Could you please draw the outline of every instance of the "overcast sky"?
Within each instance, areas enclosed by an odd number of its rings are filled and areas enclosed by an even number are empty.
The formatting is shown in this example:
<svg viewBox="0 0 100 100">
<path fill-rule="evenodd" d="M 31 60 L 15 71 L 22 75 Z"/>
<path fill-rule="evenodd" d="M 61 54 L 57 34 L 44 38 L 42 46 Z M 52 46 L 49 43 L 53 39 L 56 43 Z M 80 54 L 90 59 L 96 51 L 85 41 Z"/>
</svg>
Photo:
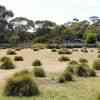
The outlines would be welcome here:
<svg viewBox="0 0 100 100">
<path fill-rule="evenodd" d="M 3 5 L 5 5 L 8 9 L 13 10 L 13 11 L 15 14 L 15 16 L 21 16 L 33 19 L 34 20 L 51 20 L 56 22 L 60 24 L 69 21 L 67 20 L 71 20 L 76 17 L 80 19 L 86 19 L 91 16 L 100 16 L 100 0 L 0 0 L 0 4 Z"/>
</svg>

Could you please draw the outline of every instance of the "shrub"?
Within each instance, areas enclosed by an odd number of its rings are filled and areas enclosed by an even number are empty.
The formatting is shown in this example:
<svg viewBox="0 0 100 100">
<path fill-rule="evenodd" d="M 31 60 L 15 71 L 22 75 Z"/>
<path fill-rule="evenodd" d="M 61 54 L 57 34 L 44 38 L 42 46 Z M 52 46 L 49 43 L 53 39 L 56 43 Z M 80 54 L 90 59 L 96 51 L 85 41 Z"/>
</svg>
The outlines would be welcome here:
<svg viewBox="0 0 100 100">
<path fill-rule="evenodd" d="M 21 48 L 17 48 L 14 50 L 18 51 L 21 51 Z"/>
<path fill-rule="evenodd" d="M 58 52 L 60 54 L 72 54 L 72 51 L 71 51 L 67 49 L 63 49 Z"/>
<path fill-rule="evenodd" d="M 15 66 L 11 60 L 10 59 L 6 60 L 8 59 L 4 60 L 0 66 L 0 69 L 14 69 L 15 67 Z"/>
<path fill-rule="evenodd" d="M 73 60 L 68 63 L 72 65 L 77 65 L 79 63 L 77 61 Z"/>
<path fill-rule="evenodd" d="M 4 62 L 10 60 L 10 58 L 5 56 L 1 58 L 1 62 Z"/>
<path fill-rule="evenodd" d="M 30 74 L 31 76 L 31 73 L 27 70 L 23 70 L 19 72 L 17 72 L 13 75 L 14 77 L 19 76 L 26 74 Z"/>
<path fill-rule="evenodd" d="M 89 76 L 93 76 L 92 77 L 96 76 L 96 73 L 94 69 L 90 69 L 89 72 Z"/>
<path fill-rule="evenodd" d="M 65 75 L 61 75 L 58 79 L 59 84 L 60 83 L 64 83 L 66 80 L 64 76 Z"/>
<path fill-rule="evenodd" d="M 54 52 L 58 51 L 55 49 L 50 50 L 53 52 Z"/>
<path fill-rule="evenodd" d="M 79 64 L 79 65 L 76 69 L 76 75 L 77 75 L 81 77 L 86 77 L 90 76 L 90 69 L 88 65 L 86 64 Z"/>
<path fill-rule="evenodd" d="M 39 90 L 31 75 L 29 73 L 25 74 L 27 73 L 22 74 L 22 72 L 20 73 L 18 75 L 18 73 L 12 77 L 8 79 L 8 80 L 5 87 L 4 94 L 7 96 L 34 96 L 39 94 Z"/>
<path fill-rule="evenodd" d="M 39 67 L 35 67 L 34 70 L 34 75 L 37 77 L 45 77 L 46 75 L 44 70 L 42 69 L 44 68 Z"/>
<path fill-rule="evenodd" d="M 34 48 L 33 51 L 39 51 L 39 49 L 38 48 Z"/>
<path fill-rule="evenodd" d="M 14 60 L 17 61 L 23 61 L 24 60 L 22 56 L 15 56 Z"/>
<path fill-rule="evenodd" d="M 8 50 L 7 53 L 7 55 L 16 55 L 16 52 L 12 50 Z"/>
<path fill-rule="evenodd" d="M 61 56 L 59 59 L 59 61 L 63 62 L 64 61 L 70 61 L 70 58 L 66 56 Z"/>
<path fill-rule="evenodd" d="M 88 60 L 84 58 L 80 58 L 79 61 L 81 63 L 88 63 Z"/>
<path fill-rule="evenodd" d="M 73 77 L 71 72 L 68 72 L 66 69 L 62 75 L 65 77 L 66 82 L 67 81 L 73 81 Z"/>
<path fill-rule="evenodd" d="M 82 47 L 81 52 L 85 53 L 89 53 L 88 52 L 87 48 L 83 48 Z"/>
<path fill-rule="evenodd" d="M 100 59 L 96 59 L 98 60 L 95 60 L 93 64 L 93 68 L 97 70 L 100 70 Z"/>
<path fill-rule="evenodd" d="M 69 73 L 74 73 L 74 66 L 73 65 L 69 65 L 66 69 L 66 71 L 71 72 Z"/>
<path fill-rule="evenodd" d="M 96 36 L 97 38 L 96 33 L 86 33 L 85 35 L 85 39 L 87 44 L 95 44 L 96 42 Z"/>
<path fill-rule="evenodd" d="M 34 66 L 41 66 L 42 64 L 40 60 L 36 60 L 31 64 Z"/>
</svg>

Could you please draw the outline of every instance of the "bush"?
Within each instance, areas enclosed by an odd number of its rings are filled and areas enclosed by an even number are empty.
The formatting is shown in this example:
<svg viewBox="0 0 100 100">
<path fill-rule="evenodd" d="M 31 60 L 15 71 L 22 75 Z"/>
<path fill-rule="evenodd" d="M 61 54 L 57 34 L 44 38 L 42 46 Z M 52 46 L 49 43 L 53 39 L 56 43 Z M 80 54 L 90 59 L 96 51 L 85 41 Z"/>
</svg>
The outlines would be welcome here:
<svg viewBox="0 0 100 100">
<path fill-rule="evenodd" d="M 67 71 L 71 73 L 74 73 L 74 67 L 76 66 L 70 65 L 66 68 L 66 72 Z"/>
<path fill-rule="evenodd" d="M 73 81 L 73 77 L 71 72 L 68 72 L 66 69 L 62 75 L 65 77 L 66 82 L 67 81 Z"/>
<path fill-rule="evenodd" d="M 58 52 L 60 54 L 72 54 L 72 51 L 71 51 L 67 49 L 63 49 Z"/>
<path fill-rule="evenodd" d="M 84 58 L 80 58 L 79 61 L 81 63 L 88 63 L 88 60 Z"/>
<path fill-rule="evenodd" d="M 89 75 L 89 66 L 86 64 L 79 64 L 79 65 L 76 69 L 76 75 L 77 75 L 81 77 L 88 77 Z"/>
<path fill-rule="evenodd" d="M 0 69 L 14 69 L 15 67 L 15 66 L 11 60 L 9 59 L 4 59 L 6 60 L 2 59 L 3 60 L 4 60 L 0 66 Z"/>
<path fill-rule="evenodd" d="M 36 60 L 31 64 L 34 66 L 41 66 L 42 64 L 40 60 Z"/>
<path fill-rule="evenodd" d="M 14 50 L 18 51 L 21 51 L 21 48 L 17 48 Z"/>
<path fill-rule="evenodd" d="M 72 65 L 77 65 L 79 63 L 77 61 L 73 60 L 68 63 Z"/>
<path fill-rule="evenodd" d="M 83 48 L 82 47 L 81 52 L 85 53 L 89 53 L 88 52 L 87 48 Z"/>
<path fill-rule="evenodd" d="M 7 55 L 16 55 L 16 52 L 12 50 L 8 50 L 7 53 Z"/>
<path fill-rule="evenodd" d="M 44 68 L 39 67 L 35 67 L 34 70 L 34 75 L 37 77 L 45 77 L 46 75 L 44 70 L 42 69 Z"/>
<path fill-rule="evenodd" d="M 94 77 L 96 76 L 96 73 L 94 69 L 90 69 L 89 72 L 89 76 Z"/>
<path fill-rule="evenodd" d="M 58 79 L 59 84 L 60 83 L 64 83 L 66 80 L 64 76 L 65 75 L 61 75 Z"/>
<path fill-rule="evenodd" d="M 19 72 L 17 72 L 13 75 L 14 77 L 19 76 L 26 74 L 30 74 L 31 76 L 31 73 L 27 70 L 23 70 Z"/>
<path fill-rule="evenodd" d="M 38 48 L 34 48 L 33 51 L 39 51 L 39 49 Z"/>
<path fill-rule="evenodd" d="M 15 56 L 14 60 L 17 61 L 23 61 L 24 60 L 22 56 Z"/>
<path fill-rule="evenodd" d="M 7 96 L 34 96 L 39 94 L 39 90 L 31 75 L 29 73 L 25 74 L 27 73 L 22 74 L 22 72 L 20 73 L 18 75 L 18 73 L 12 77 L 8 79 L 8 80 L 5 87 L 4 94 Z"/>
<path fill-rule="evenodd" d="M 93 64 L 93 68 L 97 70 L 100 70 L 100 59 L 96 59 L 98 60 L 95 60 Z"/>
<path fill-rule="evenodd" d="M 1 58 L 1 62 L 9 61 L 10 59 L 11 58 L 5 56 Z"/>
<path fill-rule="evenodd" d="M 70 61 L 70 58 L 66 56 L 61 56 L 59 59 L 59 61 L 63 62 L 66 61 Z"/>
<path fill-rule="evenodd" d="M 50 50 L 53 52 L 54 52 L 58 51 L 55 49 Z"/>
<path fill-rule="evenodd" d="M 85 38 L 87 44 L 92 44 L 96 43 L 96 36 L 97 38 L 96 33 L 86 33 L 86 38 L 85 36 L 86 40 Z"/>
</svg>

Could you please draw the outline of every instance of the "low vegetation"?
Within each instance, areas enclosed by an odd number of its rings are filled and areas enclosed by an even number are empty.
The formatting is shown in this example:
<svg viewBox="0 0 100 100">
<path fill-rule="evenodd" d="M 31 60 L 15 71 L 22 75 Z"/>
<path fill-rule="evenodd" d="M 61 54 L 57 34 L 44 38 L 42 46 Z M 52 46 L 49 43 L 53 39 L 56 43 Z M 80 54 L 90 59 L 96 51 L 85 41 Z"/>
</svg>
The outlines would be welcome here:
<svg viewBox="0 0 100 100">
<path fill-rule="evenodd" d="M 70 58 L 66 56 L 61 56 L 58 60 L 62 62 L 69 61 L 70 61 Z"/>
<path fill-rule="evenodd" d="M 36 60 L 31 64 L 34 66 L 41 66 L 42 64 L 40 60 Z"/>
<path fill-rule="evenodd" d="M 83 48 L 82 47 L 81 52 L 85 53 L 89 53 L 88 52 L 87 48 Z"/>
<path fill-rule="evenodd" d="M 35 67 L 34 66 L 33 72 L 35 77 L 46 77 L 46 74 L 43 68 L 41 67 L 37 67 L 39 66 Z"/>
<path fill-rule="evenodd" d="M 80 58 L 79 61 L 81 63 L 88 63 L 88 60 L 84 58 Z"/>
<path fill-rule="evenodd" d="M 64 70 L 64 71 L 58 79 L 58 80 L 59 83 L 63 83 L 67 81 L 73 81 L 73 76 L 71 72 L 67 70 Z"/>
<path fill-rule="evenodd" d="M 100 59 L 96 59 L 98 60 L 95 60 L 93 64 L 93 68 L 97 70 L 100 70 Z"/>
<path fill-rule="evenodd" d="M 77 61 L 73 60 L 72 60 L 68 63 L 72 65 L 77 65 L 79 63 Z"/>
<path fill-rule="evenodd" d="M 7 55 L 16 55 L 16 52 L 13 50 L 9 49 L 7 52 Z"/>
<path fill-rule="evenodd" d="M 22 56 L 15 56 L 14 59 L 16 61 L 23 61 L 24 60 Z"/>
<path fill-rule="evenodd" d="M 2 64 L 0 65 L 0 69 L 7 69 L 5 70 L 14 69 L 16 67 L 13 63 L 10 58 L 3 58 L 2 60 Z"/>
<path fill-rule="evenodd" d="M 83 64 L 79 64 L 77 68 L 76 69 L 76 75 L 82 77 L 87 77 L 96 76 L 96 72 L 92 69 L 86 64 L 85 63 Z"/>
<path fill-rule="evenodd" d="M 63 50 L 59 50 L 58 53 L 61 54 L 68 54 L 68 55 L 72 54 L 72 51 L 71 51 L 67 49 L 61 49 Z"/>
<path fill-rule="evenodd" d="M 10 78 L 8 80 L 5 87 L 4 94 L 4 95 L 9 96 L 34 96 L 39 94 L 39 90 L 38 87 L 34 81 L 32 77 L 28 72 L 27 74 L 24 70 L 24 72 L 21 72 L 16 74 Z"/>
<path fill-rule="evenodd" d="M 9 57 L 5 56 L 0 59 L 1 62 L 10 61 L 11 59 Z"/>
</svg>

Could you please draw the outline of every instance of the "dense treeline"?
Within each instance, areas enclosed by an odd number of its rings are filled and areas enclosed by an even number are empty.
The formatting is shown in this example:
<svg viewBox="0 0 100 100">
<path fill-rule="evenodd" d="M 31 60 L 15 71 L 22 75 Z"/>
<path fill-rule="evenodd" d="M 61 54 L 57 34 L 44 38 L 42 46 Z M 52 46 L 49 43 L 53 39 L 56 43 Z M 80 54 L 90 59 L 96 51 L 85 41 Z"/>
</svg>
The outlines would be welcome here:
<svg viewBox="0 0 100 100">
<path fill-rule="evenodd" d="M 39 20 L 34 22 L 35 21 L 22 17 L 14 17 L 14 13 L 11 11 L 7 10 L 4 6 L 0 6 L 0 43 L 7 43 L 15 45 L 18 43 L 24 43 L 22 42 L 32 41 L 36 43 L 36 42 L 41 43 L 56 43 L 60 44 L 65 43 L 82 43 L 91 44 L 95 44 L 95 43 L 100 41 L 100 18 L 96 16 L 93 16 L 88 19 L 90 20 L 85 20 L 81 21 L 77 18 L 74 18 L 73 21 L 64 23 L 65 24 L 59 25 L 58 25 L 54 22 L 46 20 L 42 21 Z"/>
</svg>

